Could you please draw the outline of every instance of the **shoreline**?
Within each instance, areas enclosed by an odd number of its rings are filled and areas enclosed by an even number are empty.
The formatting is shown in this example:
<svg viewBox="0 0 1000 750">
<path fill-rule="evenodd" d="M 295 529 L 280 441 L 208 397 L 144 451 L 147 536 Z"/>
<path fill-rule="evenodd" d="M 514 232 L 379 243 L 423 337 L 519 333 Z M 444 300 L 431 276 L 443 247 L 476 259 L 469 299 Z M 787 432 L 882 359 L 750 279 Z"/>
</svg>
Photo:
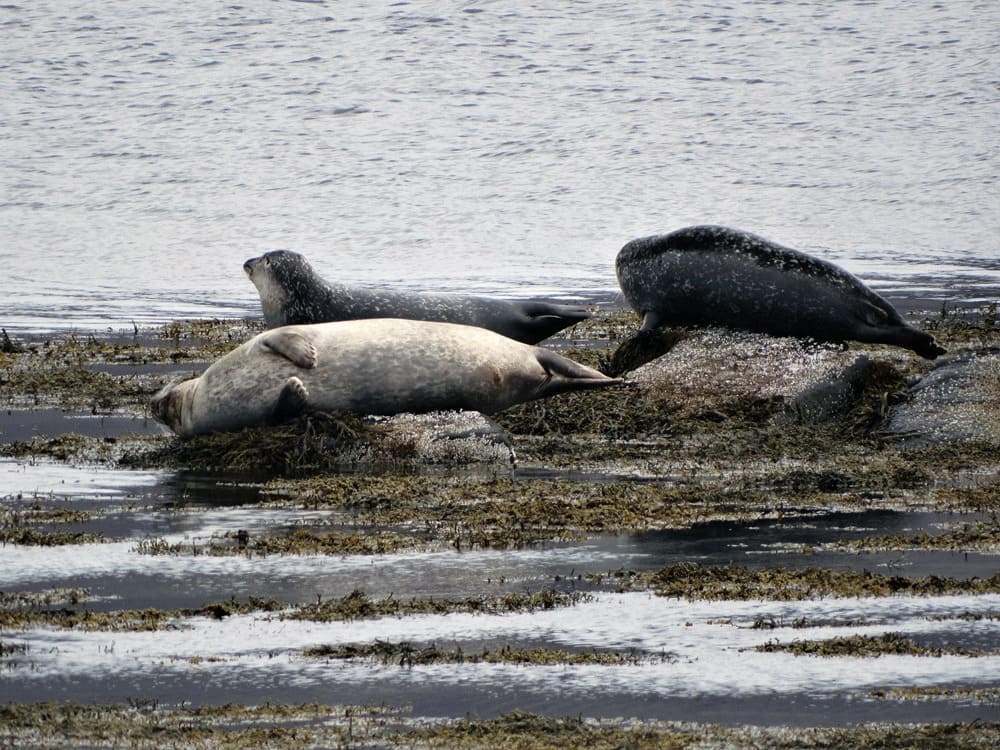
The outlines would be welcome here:
<svg viewBox="0 0 1000 750">
<path fill-rule="evenodd" d="M 439 732 L 486 732 L 485 747 L 523 728 L 538 740 L 567 714 L 593 717 L 576 730 L 581 747 L 612 731 L 621 740 L 648 730 L 662 740 L 751 746 L 756 732 L 775 738 L 839 737 L 876 746 L 889 733 L 987 747 L 999 732 L 995 680 L 988 679 L 1000 645 L 989 633 L 1000 615 L 996 515 L 1000 507 L 1000 437 L 989 431 L 972 438 L 945 431 L 923 446 L 886 430 L 920 399 L 930 376 L 970 359 L 981 369 L 956 371 L 950 382 L 972 374 L 962 400 L 934 400 L 918 421 L 982 405 L 976 425 L 992 429 L 1000 411 L 1000 327 L 986 309 L 932 318 L 933 331 L 952 351 L 935 364 L 883 346 L 830 347 L 716 330 L 689 332 L 669 353 L 629 374 L 627 386 L 607 393 L 571 394 L 515 407 L 488 419 L 445 415 L 422 421 L 311 416 L 276 428 L 180 442 L 143 417 L 147 398 L 173 372 L 196 369 L 254 332 L 254 321 L 179 322 L 124 339 L 81 336 L 21 342 L 25 351 L 0 354 L 1 454 L 6 469 L 0 590 L 25 598 L 0 608 L 6 710 L 25 737 L 57 726 L 25 723 L 17 695 L 56 695 L 84 738 L 89 720 L 69 684 L 104 684 L 118 703 L 98 709 L 124 733 L 141 732 L 145 716 L 199 722 L 179 704 L 244 702 L 248 718 L 268 716 L 261 699 L 301 719 L 306 694 L 324 696 L 326 716 L 346 700 L 322 686 L 333 669 L 357 695 L 393 695 L 391 710 L 418 705 L 397 722 L 408 738 L 433 716 Z M 597 707 L 631 705 L 612 679 L 563 702 L 543 698 L 551 668 L 586 681 L 599 674 L 648 679 L 654 693 L 675 682 L 712 696 L 694 725 L 649 724 L 688 716 L 697 703 L 669 690 L 637 711 L 643 721 L 613 720 Z M 598 364 L 635 326 L 634 315 L 603 311 L 547 344 L 583 362 Z M 725 663 L 747 677 L 777 669 L 815 710 L 784 708 L 748 686 L 730 692 L 706 679 Z M 464 654 L 497 654 L 498 666 L 469 663 L 412 667 L 438 699 L 430 701 L 398 671 L 400 654 L 432 653 L 455 660 L 454 642 Z M 873 362 L 846 400 L 809 401 L 820 383 L 839 387 L 861 357 Z M 581 663 L 626 652 L 626 642 L 680 656 L 655 663 Z M 823 713 L 864 705 L 863 714 L 893 719 L 852 728 L 824 728 Z M 242 646 L 274 629 L 282 632 L 281 667 Z M 643 618 L 604 614 L 605 603 L 627 594 L 653 608 Z M 541 610 L 501 613 L 487 610 L 511 595 L 543 597 Z M 842 651 L 828 656 L 754 650 L 769 643 Z M 505 706 L 527 713 L 486 712 L 485 694 L 510 690 Z M 307 613 L 300 642 L 281 623 L 293 612 Z M 440 611 L 377 615 L 386 601 Z M 869 658 L 900 672 L 870 685 Z M 601 624 L 597 642 L 570 626 L 582 617 Z M 150 702 L 148 714 L 124 711 L 125 699 Z M 462 699 L 463 674 L 486 682 Z M 396 648 L 380 664 L 372 636 Z M 343 624 L 324 607 L 351 606 Z M 99 652 L 110 639 L 129 659 Z M 769 729 L 751 729 L 752 715 L 766 716 Z M 230 634 L 219 642 L 192 637 L 216 631 Z M 335 730 L 305 721 L 311 737 Z M 947 599 L 978 579 L 985 588 Z M 258 679 L 277 681 L 271 693 L 253 687 Z M 318 662 L 308 649 L 333 648 Z M 940 655 L 943 640 L 962 652 Z M 462 615 L 471 601 L 487 611 Z M 515 652 L 536 663 L 511 664 Z M 565 596 L 599 596 L 597 604 Z"/>
<path fill-rule="evenodd" d="M 215 320 L 253 321 L 259 318 L 259 301 L 254 299 L 238 305 L 213 302 L 192 307 L 189 314 L 165 314 L 163 318 L 144 320 L 138 324 L 134 318 L 117 317 L 104 319 L 95 318 L 84 324 L 51 323 L 48 318 L 31 318 L 19 323 L 10 323 L 14 317 L 0 308 L 0 326 L 12 337 L 29 341 L 60 336 L 92 336 L 100 338 L 122 338 L 139 335 L 173 324 L 188 321 Z M 1000 289 L 990 277 L 979 284 L 970 278 L 959 291 L 941 289 L 930 293 L 926 287 L 904 288 L 874 285 L 872 289 L 886 299 L 906 317 L 933 317 L 946 312 L 968 315 L 974 314 L 1000 302 Z M 474 294 L 514 300 L 532 299 L 546 302 L 591 306 L 600 311 L 614 313 L 628 310 L 622 295 L 618 288 L 584 291 L 578 289 L 538 294 L 530 293 L 514 295 L 479 290 Z"/>
</svg>

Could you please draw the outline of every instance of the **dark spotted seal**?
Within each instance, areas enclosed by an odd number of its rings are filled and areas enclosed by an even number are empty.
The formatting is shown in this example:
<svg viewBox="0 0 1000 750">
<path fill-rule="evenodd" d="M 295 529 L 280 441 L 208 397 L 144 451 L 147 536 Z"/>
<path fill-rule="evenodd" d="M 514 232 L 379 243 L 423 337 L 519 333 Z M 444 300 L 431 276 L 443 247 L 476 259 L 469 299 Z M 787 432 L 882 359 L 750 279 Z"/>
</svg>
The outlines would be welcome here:
<svg viewBox="0 0 1000 750">
<path fill-rule="evenodd" d="M 331 284 L 322 279 L 299 253 L 288 251 L 273 251 L 246 261 L 244 269 L 258 290 L 261 300 L 265 323 L 270 328 L 286 325 L 387 317 L 455 323 L 483 327 L 528 344 L 534 344 L 590 316 L 586 308 L 533 301 L 518 302 L 478 296 L 409 293 Z"/>
<path fill-rule="evenodd" d="M 901 346 L 931 360 L 946 351 L 931 336 L 908 325 L 891 305 L 854 276 L 835 265 L 746 232 L 719 226 L 694 226 L 667 234 L 632 240 L 617 255 L 616 270 L 621 289 L 630 306 L 642 316 L 641 332 L 665 325 L 684 326 L 716 325 L 780 336 L 808 338 L 826 342 L 857 341 Z"/>
<path fill-rule="evenodd" d="M 612 385 L 621 382 L 550 351 L 521 343 L 482 328 L 452 324 L 384 318 L 282 327 L 260 334 L 214 362 L 200 377 L 169 384 L 153 397 L 151 406 L 154 416 L 181 436 L 232 430 L 290 418 L 308 410 L 347 411 L 365 414 L 417 413 L 441 410 L 473 410 L 491 414 L 518 403 L 569 391 Z"/>
</svg>

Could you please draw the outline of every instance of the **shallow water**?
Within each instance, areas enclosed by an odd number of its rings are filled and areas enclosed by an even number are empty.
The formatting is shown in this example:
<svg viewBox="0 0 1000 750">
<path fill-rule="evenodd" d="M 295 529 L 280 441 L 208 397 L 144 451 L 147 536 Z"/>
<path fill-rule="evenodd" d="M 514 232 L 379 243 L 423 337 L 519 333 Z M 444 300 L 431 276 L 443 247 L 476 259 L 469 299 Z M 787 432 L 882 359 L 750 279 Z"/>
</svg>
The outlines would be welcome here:
<svg viewBox="0 0 1000 750">
<path fill-rule="evenodd" d="M 959 301 L 1000 299 L 1000 202 L 996 185 L 1000 5 L 986 1 L 870 3 L 540 3 L 518 10 L 483 1 L 447 8 L 424 0 L 398 3 L 291 2 L 219 7 L 211 14 L 192 1 L 137 8 L 130 3 L 39 0 L 0 8 L 5 126 L 0 134 L 0 236 L 0 324 L 12 331 L 129 329 L 182 317 L 240 316 L 257 312 L 256 293 L 241 271 L 243 260 L 277 246 L 302 251 L 328 279 L 412 289 L 477 291 L 509 296 L 616 298 L 613 257 L 627 240 L 698 222 L 738 226 L 838 262 L 893 297 Z"/>
<path fill-rule="evenodd" d="M 996 709 L 945 702 L 905 705 L 864 699 L 865 691 L 896 686 L 995 685 L 1000 657 L 880 657 L 874 670 L 870 659 L 826 659 L 754 652 L 754 646 L 770 641 L 861 633 L 904 632 L 916 638 L 943 633 L 949 638 L 996 626 L 947 618 L 997 610 L 999 597 L 872 600 L 843 600 L 777 605 L 755 602 L 688 603 L 640 594 L 603 594 L 572 611 L 498 616 L 456 614 L 365 622 L 363 635 L 354 623 L 317 624 L 235 615 L 222 622 L 192 617 L 181 630 L 150 633 L 31 633 L 26 640 L 31 668 L 8 671 L 0 693 L 16 688 L 23 700 L 58 697 L 73 700 L 95 689 L 97 672 L 102 696 L 121 701 L 139 695 L 164 702 L 182 699 L 199 704 L 236 700 L 254 704 L 269 700 L 382 703 L 412 705 L 415 715 L 494 715 L 529 705 L 543 712 L 608 717 L 622 716 L 730 723 L 806 725 L 872 721 L 988 720 L 997 716 Z M 536 667 L 503 665 L 398 666 L 331 662 L 301 656 L 302 647 L 373 639 L 395 642 L 408 639 L 473 653 L 487 644 L 522 643 L 525 639 L 552 647 L 636 649 L 666 656 L 637 666 Z M 867 626 L 756 630 L 751 626 L 762 610 L 790 622 L 797 617 L 872 620 Z"/>
<path fill-rule="evenodd" d="M 0 441 L 7 443 L 30 440 L 34 437 L 53 437 L 67 433 L 110 439 L 125 435 L 160 435 L 169 434 L 167 428 L 150 417 L 126 413 L 95 414 L 56 408 L 42 408 L 29 410 L 9 409 L 0 415 Z"/>
<path fill-rule="evenodd" d="M 647 570 L 682 561 L 776 567 L 828 567 L 917 576 L 931 573 L 962 578 L 994 574 L 996 555 L 929 552 L 856 553 L 823 547 L 823 543 L 885 533 L 917 533 L 953 519 L 946 513 L 842 512 L 755 522 L 715 522 L 681 530 L 594 536 L 582 541 L 510 550 L 443 551 L 369 556 L 279 556 L 141 555 L 134 545 L 149 538 L 203 545 L 214 533 L 282 527 L 342 528 L 345 520 L 333 511 L 262 509 L 253 479 L 180 472 L 139 472 L 0 460 L 0 497 L 11 512 L 36 505 L 102 511 L 95 519 L 52 528 L 104 534 L 108 543 L 48 547 L 0 546 L 0 591 L 46 591 L 70 586 L 88 592 L 87 610 L 198 608 L 212 602 L 256 596 L 292 604 L 328 600 L 361 589 L 371 596 L 462 598 L 551 588 L 592 592 L 594 598 L 569 608 L 518 614 L 416 616 L 349 623 L 297 623 L 270 612 L 215 619 L 181 618 L 178 627 L 149 633 L 68 631 L 40 628 L 4 633 L 5 646 L 26 648 L 5 659 L 0 701 L 129 699 L 200 703 L 298 701 L 406 704 L 423 716 L 493 715 L 517 708 L 557 714 L 798 725 L 869 721 L 964 721 L 998 717 L 996 706 L 952 700 L 925 703 L 874 701 L 867 691 L 895 687 L 996 687 L 1000 657 L 897 657 L 828 659 L 756 652 L 753 648 L 768 641 L 901 632 L 924 644 L 996 649 L 997 595 L 730 602 L 688 602 L 640 593 L 615 594 L 584 575 L 622 569 Z M 566 649 L 633 649 L 648 656 L 638 665 L 545 667 L 486 665 L 404 667 L 306 658 L 301 651 L 308 646 L 369 642 L 375 639 L 462 648 L 467 654 L 511 644 Z M 794 626 L 799 617 L 813 626 Z"/>
</svg>

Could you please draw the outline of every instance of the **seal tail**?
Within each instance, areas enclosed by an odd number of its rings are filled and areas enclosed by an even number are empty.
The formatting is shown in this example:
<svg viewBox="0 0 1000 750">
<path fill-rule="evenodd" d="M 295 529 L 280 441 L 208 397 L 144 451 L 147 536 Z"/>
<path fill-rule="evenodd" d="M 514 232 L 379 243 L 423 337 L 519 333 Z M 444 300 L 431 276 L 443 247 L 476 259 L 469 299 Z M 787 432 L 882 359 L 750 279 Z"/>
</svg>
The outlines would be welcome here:
<svg viewBox="0 0 1000 750">
<path fill-rule="evenodd" d="M 622 379 L 610 377 L 596 370 L 545 349 L 537 349 L 537 358 L 547 375 L 546 379 L 537 389 L 536 398 L 542 398 L 565 392 L 605 387 L 623 383 Z"/>
</svg>

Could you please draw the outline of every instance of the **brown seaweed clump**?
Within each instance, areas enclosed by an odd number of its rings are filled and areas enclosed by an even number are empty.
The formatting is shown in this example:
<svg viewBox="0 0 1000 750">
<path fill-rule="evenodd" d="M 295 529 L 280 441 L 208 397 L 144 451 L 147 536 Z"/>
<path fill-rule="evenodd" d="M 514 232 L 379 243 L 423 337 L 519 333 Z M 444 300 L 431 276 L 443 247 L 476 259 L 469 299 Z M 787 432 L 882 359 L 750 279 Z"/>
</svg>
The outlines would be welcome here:
<svg viewBox="0 0 1000 750">
<path fill-rule="evenodd" d="M 286 424 L 248 428 L 240 431 L 196 436 L 186 440 L 174 439 L 151 450 L 130 452 L 121 458 L 120 465 L 124 467 L 145 468 L 183 466 L 195 470 L 247 471 L 285 475 L 336 468 L 344 452 L 365 442 L 367 430 L 362 418 L 352 414 L 329 414 L 316 412 L 304 415 Z"/>
<path fill-rule="evenodd" d="M 815 640 L 797 640 L 786 643 L 769 641 L 756 647 L 757 651 L 768 653 L 787 652 L 797 656 L 842 657 L 846 656 L 876 658 L 885 655 L 936 657 L 947 655 L 955 655 L 973 657 L 989 655 L 996 652 L 941 646 L 935 647 L 922 646 L 912 639 L 900 633 L 888 633 L 876 636 L 857 635 Z"/>
<path fill-rule="evenodd" d="M 902 594 L 917 596 L 935 596 L 951 594 L 983 594 L 1000 592 L 1000 572 L 988 578 L 957 579 L 934 576 L 911 578 L 895 575 L 883 575 L 865 571 L 838 571 L 818 568 L 792 569 L 775 568 L 752 569 L 736 565 L 710 566 L 693 563 L 678 563 L 649 574 L 617 574 L 621 588 L 650 588 L 656 595 L 694 600 L 773 600 L 792 601 L 828 597 L 881 597 Z"/>
</svg>

